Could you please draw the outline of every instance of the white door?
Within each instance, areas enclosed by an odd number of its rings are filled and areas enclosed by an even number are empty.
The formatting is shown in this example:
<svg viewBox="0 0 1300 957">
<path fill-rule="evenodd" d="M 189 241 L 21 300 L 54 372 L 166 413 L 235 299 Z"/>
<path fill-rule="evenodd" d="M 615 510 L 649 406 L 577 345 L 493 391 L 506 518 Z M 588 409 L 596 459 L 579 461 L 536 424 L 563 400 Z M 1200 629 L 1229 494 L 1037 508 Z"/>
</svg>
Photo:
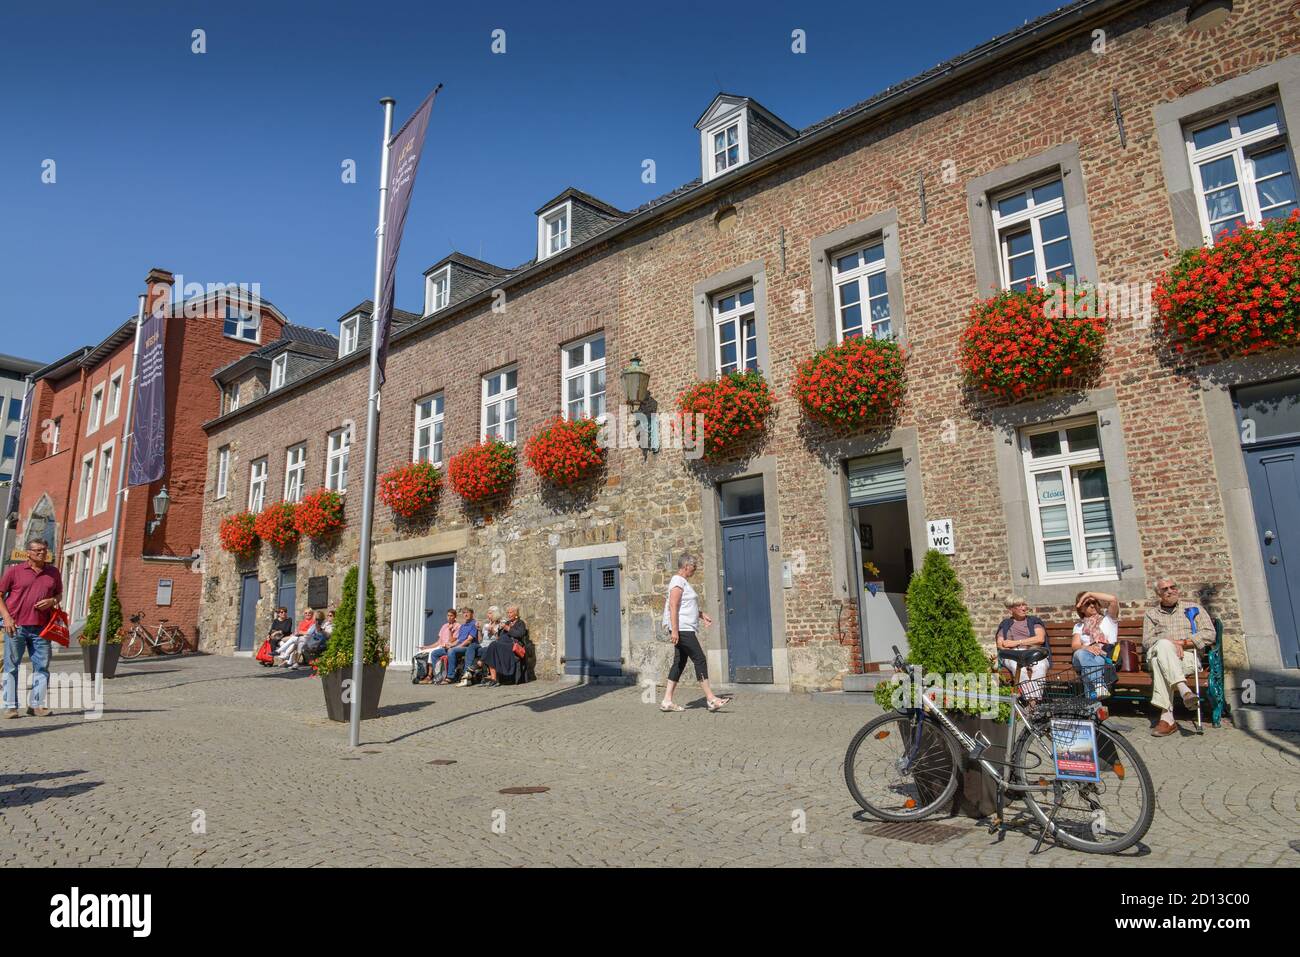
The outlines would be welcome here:
<svg viewBox="0 0 1300 957">
<path fill-rule="evenodd" d="M 424 580 L 425 558 L 414 561 L 401 563 L 394 566 L 392 583 L 391 618 L 389 633 L 393 666 L 409 666 L 416 649 L 422 642 L 424 625 L 424 601 L 425 585 Z"/>
</svg>

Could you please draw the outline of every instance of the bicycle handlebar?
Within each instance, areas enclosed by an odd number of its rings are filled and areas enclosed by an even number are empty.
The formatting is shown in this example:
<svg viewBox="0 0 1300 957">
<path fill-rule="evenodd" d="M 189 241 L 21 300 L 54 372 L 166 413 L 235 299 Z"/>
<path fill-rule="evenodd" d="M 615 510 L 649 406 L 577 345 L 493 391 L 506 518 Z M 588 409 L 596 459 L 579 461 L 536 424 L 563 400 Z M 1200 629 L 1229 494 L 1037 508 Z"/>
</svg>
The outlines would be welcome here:
<svg viewBox="0 0 1300 957">
<path fill-rule="evenodd" d="M 897 646 L 892 646 L 892 650 L 894 654 L 894 659 L 893 666 L 895 671 L 906 672 L 910 677 L 912 669 L 906 662 L 903 657 L 901 652 Z"/>
</svg>

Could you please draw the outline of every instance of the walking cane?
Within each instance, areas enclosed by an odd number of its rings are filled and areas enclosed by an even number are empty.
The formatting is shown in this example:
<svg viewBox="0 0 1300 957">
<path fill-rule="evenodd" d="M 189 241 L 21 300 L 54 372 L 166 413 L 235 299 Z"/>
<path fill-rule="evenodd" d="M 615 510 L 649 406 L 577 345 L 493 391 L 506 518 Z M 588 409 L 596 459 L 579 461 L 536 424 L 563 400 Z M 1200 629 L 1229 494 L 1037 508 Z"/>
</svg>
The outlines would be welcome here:
<svg viewBox="0 0 1300 957">
<path fill-rule="evenodd" d="M 1196 701 L 1196 732 L 1199 736 L 1204 734 L 1202 719 L 1202 711 L 1199 680 L 1200 663 L 1199 656 L 1194 649 L 1194 655 L 1196 659 L 1194 667 L 1194 674 Z M 1198 608 L 1188 608 L 1184 610 L 1188 619 L 1192 634 L 1195 635 L 1197 630 L 1196 620 Z"/>
</svg>

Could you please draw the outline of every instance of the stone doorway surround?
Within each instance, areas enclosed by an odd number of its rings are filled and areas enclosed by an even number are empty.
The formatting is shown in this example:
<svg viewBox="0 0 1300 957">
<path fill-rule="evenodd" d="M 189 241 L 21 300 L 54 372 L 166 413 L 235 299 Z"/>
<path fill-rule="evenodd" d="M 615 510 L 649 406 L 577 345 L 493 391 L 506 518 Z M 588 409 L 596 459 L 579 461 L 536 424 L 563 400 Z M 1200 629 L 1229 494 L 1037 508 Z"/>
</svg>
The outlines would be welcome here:
<svg viewBox="0 0 1300 957">
<path fill-rule="evenodd" d="M 623 574 L 619 576 L 620 584 L 620 654 L 623 674 L 619 676 L 605 676 L 578 678 L 577 680 L 593 683 L 634 683 L 637 677 L 631 668 L 633 660 L 630 643 L 629 614 L 628 603 L 630 590 L 627 586 L 627 547 L 625 542 L 608 543 L 556 549 L 554 566 L 556 622 L 556 639 L 553 665 L 557 675 L 568 680 L 574 680 L 574 676 L 565 676 L 561 659 L 564 653 L 566 637 L 565 607 L 562 570 L 566 562 L 605 558 L 618 558 Z"/>
</svg>

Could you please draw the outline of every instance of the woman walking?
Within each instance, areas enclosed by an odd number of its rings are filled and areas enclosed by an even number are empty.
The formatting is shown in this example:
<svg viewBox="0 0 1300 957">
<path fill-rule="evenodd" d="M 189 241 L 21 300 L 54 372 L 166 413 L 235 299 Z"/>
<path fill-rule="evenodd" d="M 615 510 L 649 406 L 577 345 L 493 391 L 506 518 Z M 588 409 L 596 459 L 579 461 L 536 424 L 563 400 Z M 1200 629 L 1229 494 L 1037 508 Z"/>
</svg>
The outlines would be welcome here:
<svg viewBox="0 0 1300 957">
<path fill-rule="evenodd" d="M 708 680 L 706 656 L 699 642 L 697 633 L 701 622 L 706 628 L 712 624 L 711 617 L 699 611 L 698 596 L 688 581 L 696 570 L 696 561 L 691 554 L 683 554 L 680 559 L 677 573 L 670 580 L 662 622 L 669 631 L 674 648 L 674 661 L 669 673 L 664 697 L 659 708 L 664 712 L 682 712 L 684 708 L 673 701 L 674 693 L 688 659 L 693 663 L 697 679 L 706 696 L 707 707 L 712 713 L 720 710 L 731 700 L 730 696 L 714 696 Z"/>
</svg>

